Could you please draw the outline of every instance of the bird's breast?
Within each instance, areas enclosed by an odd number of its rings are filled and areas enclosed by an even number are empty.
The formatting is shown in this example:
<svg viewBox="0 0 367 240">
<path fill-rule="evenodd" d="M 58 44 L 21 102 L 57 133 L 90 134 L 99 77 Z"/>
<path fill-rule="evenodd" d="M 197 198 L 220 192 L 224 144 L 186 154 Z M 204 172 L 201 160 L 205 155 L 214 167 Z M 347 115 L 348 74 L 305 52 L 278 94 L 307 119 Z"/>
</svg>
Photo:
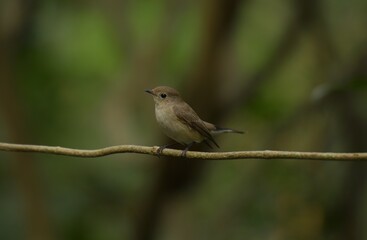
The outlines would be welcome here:
<svg viewBox="0 0 367 240">
<path fill-rule="evenodd" d="M 173 106 L 166 105 L 164 106 L 157 105 L 155 109 L 156 120 L 166 135 L 176 141 L 182 144 L 189 144 L 193 142 L 201 142 L 204 138 L 198 132 L 194 130 L 189 126 L 178 119 L 173 109 Z"/>
</svg>

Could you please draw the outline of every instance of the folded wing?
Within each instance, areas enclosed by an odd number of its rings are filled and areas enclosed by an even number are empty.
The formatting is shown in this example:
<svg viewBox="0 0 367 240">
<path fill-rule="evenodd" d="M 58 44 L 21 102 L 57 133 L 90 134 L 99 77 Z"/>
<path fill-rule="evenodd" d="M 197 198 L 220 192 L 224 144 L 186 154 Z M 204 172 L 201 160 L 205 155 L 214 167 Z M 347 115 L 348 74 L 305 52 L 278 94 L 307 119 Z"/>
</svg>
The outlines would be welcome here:
<svg viewBox="0 0 367 240">
<path fill-rule="evenodd" d="M 209 129 L 206 127 L 205 122 L 201 120 L 194 110 L 187 104 L 183 105 L 179 105 L 181 106 L 179 108 L 175 107 L 173 109 L 178 119 L 185 124 L 186 124 L 194 130 L 201 134 L 204 138 L 208 140 L 214 144 L 219 148 L 219 146 L 216 142 L 211 134 Z"/>
</svg>

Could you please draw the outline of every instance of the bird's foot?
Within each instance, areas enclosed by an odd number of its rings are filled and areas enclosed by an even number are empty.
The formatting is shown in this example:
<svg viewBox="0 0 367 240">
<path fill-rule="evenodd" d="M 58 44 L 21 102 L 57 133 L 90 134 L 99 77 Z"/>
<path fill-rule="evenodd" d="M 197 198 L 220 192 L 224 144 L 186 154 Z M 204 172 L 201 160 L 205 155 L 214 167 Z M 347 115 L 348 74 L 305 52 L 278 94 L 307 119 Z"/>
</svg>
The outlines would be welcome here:
<svg viewBox="0 0 367 240">
<path fill-rule="evenodd" d="M 160 157 L 162 154 L 164 149 L 168 148 L 169 147 L 177 145 L 177 143 L 170 143 L 172 144 L 167 144 L 159 147 L 157 150 L 157 152 L 156 152 L 158 157 Z"/>
<path fill-rule="evenodd" d="M 161 146 L 158 148 L 156 154 L 157 152 L 158 157 L 160 157 L 160 156 L 165 148 L 166 148 L 166 145 L 162 145 L 164 146 Z"/>
<path fill-rule="evenodd" d="M 191 142 L 193 143 L 188 144 L 186 148 L 181 152 L 180 157 L 186 158 L 187 150 L 188 152 L 189 148 L 193 146 L 195 142 Z"/>
<path fill-rule="evenodd" d="M 189 149 L 186 149 L 182 151 L 180 155 L 180 157 L 185 158 L 186 158 L 186 154 L 188 150 Z"/>
</svg>

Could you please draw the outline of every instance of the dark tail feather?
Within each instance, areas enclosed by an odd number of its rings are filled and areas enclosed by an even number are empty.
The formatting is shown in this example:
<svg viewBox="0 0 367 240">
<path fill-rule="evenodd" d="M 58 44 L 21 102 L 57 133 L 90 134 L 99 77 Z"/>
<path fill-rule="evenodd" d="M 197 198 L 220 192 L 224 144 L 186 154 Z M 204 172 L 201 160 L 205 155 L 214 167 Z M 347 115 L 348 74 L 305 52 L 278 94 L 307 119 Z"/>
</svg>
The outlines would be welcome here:
<svg viewBox="0 0 367 240">
<path fill-rule="evenodd" d="M 233 133 L 244 134 L 245 132 L 229 128 L 225 128 L 217 126 L 215 126 L 215 129 L 210 132 L 213 134 L 229 133 Z"/>
</svg>

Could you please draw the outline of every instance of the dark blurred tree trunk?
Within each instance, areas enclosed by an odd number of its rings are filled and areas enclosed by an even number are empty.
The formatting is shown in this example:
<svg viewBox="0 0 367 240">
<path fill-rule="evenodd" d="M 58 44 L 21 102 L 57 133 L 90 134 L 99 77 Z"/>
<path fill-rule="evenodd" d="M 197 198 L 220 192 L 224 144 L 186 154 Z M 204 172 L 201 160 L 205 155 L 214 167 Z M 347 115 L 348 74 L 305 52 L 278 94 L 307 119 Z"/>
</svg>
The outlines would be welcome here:
<svg viewBox="0 0 367 240">
<path fill-rule="evenodd" d="M 247 1 L 232 0 L 230 1 L 215 1 L 215 5 L 212 1 L 207 1 L 204 16 L 206 16 L 207 22 L 204 29 L 202 41 L 200 45 L 201 52 L 198 58 L 197 68 L 193 70 L 192 76 L 186 86 L 186 92 L 185 96 L 191 104 L 200 114 L 203 119 L 207 119 L 211 121 L 216 121 L 212 117 L 220 118 L 219 114 L 214 116 L 214 113 L 218 111 L 220 89 L 221 91 L 221 83 L 225 82 L 225 79 L 221 79 L 219 74 L 223 56 L 224 49 L 229 40 L 234 29 L 238 14 L 240 9 Z"/>
<path fill-rule="evenodd" d="M 24 105 L 17 89 L 17 85 L 16 66 L 19 55 L 24 49 L 28 42 L 33 23 L 33 19 L 36 3 L 33 1 L 19 1 L 18 5 L 12 5 L 17 9 L 9 9 L 9 11 L 19 12 L 16 19 L 12 19 L 9 25 L 0 37 L 0 101 L 2 114 L 7 127 L 10 142 L 23 143 L 29 142 L 30 138 L 26 118 L 23 107 Z M 25 225 L 25 239 L 36 240 L 48 240 L 53 239 L 48 216 L 44 202 L 42 198 L 42 191 L 39 182 L 37 170 L 34 159 L 29 155 L 18 153 L 11 153 L 14 158 L 13 167 L 14 176 L 18 183 L 19 190 L 23 198 Z"/>
<path fill-rule="evenodd" d="M 192 77 L 189 81 L 186 86 L 187 99 L 196 100 L 201 101 L 191 101 L 194 107 L 204 119 L 216 121 L 210 118 L 216 110 L 217 94 L 220 80 L 217 76 L 218 64 L 220 61 L 220 51 L 225 41 L 229 36 L 233 27 L 241 1 L 234 0 L 224 1 L 218 0 L 216 1 L 207 1 L 203 9 L 203 16 L 205 23 L 201 46 L 197 68 L 193 70 Z M 156 236 L 156 230 L 159 225 L 161 215 L 166 203 L 172 200 L 173 197 L 190 189 L 197 183 L 203 168 L 203 162 L 186 159 L 162 159 L 159 164 L 157 176 L 152 191 L 140 210 L 140 214 L 137 219 L 135 230 L 136 234 L 135 239 L 140 240 L 154 239 Z M 206 91 L 204 96 L 202 91 Z"/>
</svg>

